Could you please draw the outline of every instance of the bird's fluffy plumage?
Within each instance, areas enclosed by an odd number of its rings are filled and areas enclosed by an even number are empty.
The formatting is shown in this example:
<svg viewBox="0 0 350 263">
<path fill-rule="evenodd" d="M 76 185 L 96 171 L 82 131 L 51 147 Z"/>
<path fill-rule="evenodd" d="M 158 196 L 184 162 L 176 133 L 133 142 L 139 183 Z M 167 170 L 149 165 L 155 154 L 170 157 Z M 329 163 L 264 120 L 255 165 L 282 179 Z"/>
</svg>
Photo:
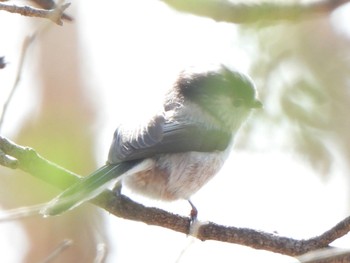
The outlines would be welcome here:
<svg viewBox="0 0 350 263">
<path fill-rule="evenodd" d="M 115 181 L 120 175 L 124 183 L 137 192 L 150 197 L 165 200 L 187 199 L 204 185 L 211 178 L 216 174 L 223 164 L 230 149 L 235 134 L 252 109 L 262 105 L 256 98 L 255 88 L 251 80 L 246 76 L 230 70 L 222 65 L 212 70 L 199 71 L 194 68 L 181 72 L 177 80 L 165 97 L 163 111 L 156 115 L 145 125 L 132 130 L 121 127 L 116 130 L 110 150 L 107 165 L 103 168 L 85 178 L 80 182 L 65 191 L 51 202 L 42 212 L 45 215 L 55 215 L 75 207 L 81 203 L 94 197 L 102 191 L 110 181 Z"/>
</svg>

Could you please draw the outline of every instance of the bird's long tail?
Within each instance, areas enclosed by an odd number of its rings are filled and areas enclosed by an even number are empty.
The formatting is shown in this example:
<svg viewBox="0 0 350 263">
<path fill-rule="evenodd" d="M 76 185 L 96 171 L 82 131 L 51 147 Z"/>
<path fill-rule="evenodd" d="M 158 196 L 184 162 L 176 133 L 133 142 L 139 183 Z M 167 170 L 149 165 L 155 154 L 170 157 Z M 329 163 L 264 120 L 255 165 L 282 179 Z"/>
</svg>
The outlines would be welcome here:
<svg viewBox="0 0 350 263">
<path fill-rule="evenodd" d="M 134 161 L 128 161 L 113 165 L 109 164 L 103 166 L 91 174 L 85 177 L 78 182 L 67 189 L 51 201 L 43 208 L 39 212 L 45 216 L 49 216 L 58 215 L 66 211 L 70 210 L 91 199 L 95 197 L 105 190 L 108 186 L 108 185 L 116 182 L 123 175 L 135 169 L 132 168 L 137 168 L 141 162 L 139 159 Z M 133 171 L 134 173 L 138 171 Z"/>
</svg>

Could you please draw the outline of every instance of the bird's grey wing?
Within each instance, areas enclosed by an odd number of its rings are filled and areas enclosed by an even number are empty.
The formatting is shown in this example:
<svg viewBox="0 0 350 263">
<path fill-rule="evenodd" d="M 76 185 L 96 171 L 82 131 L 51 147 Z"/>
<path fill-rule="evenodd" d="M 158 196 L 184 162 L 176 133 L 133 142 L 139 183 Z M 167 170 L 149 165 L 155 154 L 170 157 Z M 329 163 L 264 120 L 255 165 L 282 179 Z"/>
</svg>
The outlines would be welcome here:
<svg viewBox="0 0 350 263">
<path fill-rule="evenodd" d="M 131 133 L 117 129 L 114 135 L 114 139 L 109 152 L 109 163 L 117 163 L 122 161 L 139 159 L 151 157 L 157 154 L 176 153 L 193 151 L 200 152 L 222 151 L 227 148 L 232 138 L 232 134 L 215 128 L 209 128 L 197 122 L 175 121 L 166 121 L 164 117 L 160 115 L 155 117 L 148 125 L 142 128 L 135 130 Z"/>
</svg>

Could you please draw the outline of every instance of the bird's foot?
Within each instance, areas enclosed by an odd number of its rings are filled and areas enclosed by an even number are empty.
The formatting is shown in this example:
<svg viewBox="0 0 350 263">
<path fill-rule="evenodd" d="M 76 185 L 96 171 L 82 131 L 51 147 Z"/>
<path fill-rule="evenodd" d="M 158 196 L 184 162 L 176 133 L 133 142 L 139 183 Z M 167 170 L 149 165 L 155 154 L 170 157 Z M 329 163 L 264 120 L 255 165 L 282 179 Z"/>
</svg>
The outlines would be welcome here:
<svg viewBox="0 0 350 263">
<path fill-rule="evenodd" d="M 200 226 L 201 226 L 201 224 L 198 220 L 198 211 L 194 204 L 189 200 L 188 201 L 191 206 L 190 218 L 190 222 L 188 231 L 188 235 L 196 237 Z"/>
</svg>

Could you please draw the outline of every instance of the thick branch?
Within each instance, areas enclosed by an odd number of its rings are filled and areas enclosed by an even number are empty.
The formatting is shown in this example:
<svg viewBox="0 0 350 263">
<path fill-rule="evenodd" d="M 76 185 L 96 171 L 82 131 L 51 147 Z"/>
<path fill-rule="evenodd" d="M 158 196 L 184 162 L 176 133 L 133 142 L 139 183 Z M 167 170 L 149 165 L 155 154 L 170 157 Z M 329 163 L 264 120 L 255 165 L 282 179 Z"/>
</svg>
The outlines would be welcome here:
<svg viewBox="0 0 350 263">
<path fill-rule="evenodd" d="M 189 13 L 200 16 L 208 17 L 218 21 L 242 24 L 266 21 L 289 20 L 294 21 L 300 19 L 312 17 L 314 15 L 323 15 L 331 13 L 335 9 L 340 6 L 350 2 L 350 0 L 334 0 L 312 1 L 305 3 L 295 2 L 297 3 L 287 3 L 283 1 L 273 2 L 265 2 L 257 4 L 235 3 L 227 0 L 223 1 L 209 0 L 161 0 L 173 8 L 179 11 Z"/>
<path fill-rule="evenodd" d="M 0 162 L 3 161 L 0 165 L 6 166 L 13 169 L 17 168 L 22 170 L 50 184 L 59 188 L 64 189 L 68 187 L 79 180 L 79 176 L 49 161 L 45 159 L 37 153 L 32 149 L 28 147 L 24 147 L 16 144 L 1 136 L 0 137 Z"/>
<path fill-rule="evenodd" d="M 322 248 L 328 248 L 330 243 L 346 234 L 350 231 L 350 217 L 348 217 L 329 230 L 319 236 L 305 240 L 300 240 L 276 235 L 251 229 L 225 226 L 210 222 L 201 224 L 195 236 L 201 240 L 214 240 L 238 244 L 248 246 L 257 249 L 262 249 L 287 255 L 294 256 L 301 255 L 307 252 Z M 78 181 L 80 177 L 51 162 L 46 160 L 30 148 L 17 145 L 3 137 L 0 136 L 0 148 L 2 155 L 0 153 L 0 164 L 12 168 L 18 168 L 31 174 L 50 184 L 63 189 Z M 190 218 L 170 213 L 166 211 L 156 208 L 146 207 L 121 194 L 117 195 L 111 191 L 107 190 L 90 202 L 119 217 L 131 220 L 140 221 L 150 225 L 155 225 L 174 230 L 175 231 L 187 234 L 190 222 Z"/>
<path fill-rule="evenodd" d="M 63 23 L 61 19 L 63 15 L 63 13 L 70 5 L 70 3 L 63 4 L 58 6 L 54 9 L 47 10 L 41 9 L 36 8 L 28 6 L 21 6 L 11 5 L 0 3 L 0 10 L 3 10 L 8 12 L 20 14 L 24 16 L 32 17 L 45 18 L 50 20 L 59 25 L 62 25 Z"/>
</svg>

